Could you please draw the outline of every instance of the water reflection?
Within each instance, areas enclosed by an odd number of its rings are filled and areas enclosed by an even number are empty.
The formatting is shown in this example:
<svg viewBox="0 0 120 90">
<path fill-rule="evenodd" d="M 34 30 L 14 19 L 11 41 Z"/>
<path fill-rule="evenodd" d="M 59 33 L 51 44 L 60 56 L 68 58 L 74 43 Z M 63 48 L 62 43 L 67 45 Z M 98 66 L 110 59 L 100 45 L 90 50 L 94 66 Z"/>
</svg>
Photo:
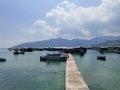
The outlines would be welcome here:
<svg viewBox="0 0 120 90">
<path fill-rule="evenodd" d="M 120 90 L 120 82 L 119 84 L 120 80 L 120 66 L 119 68 L 120 62 L 120 55 L 113 53 L 104 53 L 104 54 L 94 50 L 88 50 L 86 54 L 85 53 L 84 57 L 80 57 L 79 55 L 73 55 L 74 58 L 79 69 L 81 73 L 88 85 L 90 89 L 91 90 Z M 97 55 L 105 55 L 107 60 L 105 61 L 103 61 L 97 60 Z"/>
<path fill-rule="evenodd" d="M 0 62 L 0 65 L 3 64 L 7 63 L 5 62 L 7 61 L 3 62 Z"/>
<path fill-rule="evenodd" d="M 39 61 L 45 63 L 47 65 L 58 65 L 56 66 L 61 65 L 61 63 L 65 63 L 66 61 L 55 60 L 52 60 L 48 61 Z"/>
<path fill-rule="evenodd" d="M 65 62 L 40 62 L 39 57 L 45 52 L 39 52 L 25 53 L 25 55 L 20 55 L 16 56 L 11 52 L 4 53 L 0 52 L 1 57 L 4 57 L 8 60 L 5 63 L 3 62 L 0 63 L 0 88 L 3 90 L 64 90 L 65 85 L 64 81 L 65 83 Z"/>
<path fill-rule="evenodd" d="M 85 57 L 83 56 L 87 53 L 75 53 L 71 55 L 77 55 L 81 57 Z"/>
</svg>

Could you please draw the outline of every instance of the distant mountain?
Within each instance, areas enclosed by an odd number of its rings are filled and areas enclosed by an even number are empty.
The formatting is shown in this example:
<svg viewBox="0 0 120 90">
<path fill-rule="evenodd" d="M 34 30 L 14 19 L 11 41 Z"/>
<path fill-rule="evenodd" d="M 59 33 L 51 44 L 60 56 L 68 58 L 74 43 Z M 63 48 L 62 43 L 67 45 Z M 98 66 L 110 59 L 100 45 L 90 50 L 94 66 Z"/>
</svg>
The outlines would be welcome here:
<svg viewBox="0 0 120 90">
<path fill-rule="evenodd" d="M 78 40 L 80 39 L 76 40 L 78 39 L 70 40 L 59 38 L 55 38 L 57 39 L 51 39 L 42 41 L 32 42 L 24 43 L 13 47 L 15 48 L 28 47 L 67 47 L 76 46 L 80 46 L 84 44 L 85 41 L 86 43 L 86 40 Z"/>
<path fill-rule="evenodd" d="M 112 40 L 108 41 L 98 44 L 97 46 L 120 46 L 120 40 L 113 40 L 111 41 Z"/>
<path fill-rule="evenodd" d="M 86 40 L 78 39 L 69 40 L 61 38 L 52 39 L 41 41 L 31 42 L 23 43 L 19 45 L 14 46 L 13 48 L 17 48 L 28 47 L 66 47 L 81 46 L 86 46 L 97 45 L 104 42 L 111 40 L 120 40 L 120 36 L 100 36 L 102 37 L 97 37 L 90 40 Z"/>
<path fill-rule="evenodd" d="M 100 36 L 102 37 L 98 37 L 91 39 L 89 43 L 92 45 L 100 44 L 101 43 L 112 40 L 120 40 L 120 36 Z"/>
</svg>

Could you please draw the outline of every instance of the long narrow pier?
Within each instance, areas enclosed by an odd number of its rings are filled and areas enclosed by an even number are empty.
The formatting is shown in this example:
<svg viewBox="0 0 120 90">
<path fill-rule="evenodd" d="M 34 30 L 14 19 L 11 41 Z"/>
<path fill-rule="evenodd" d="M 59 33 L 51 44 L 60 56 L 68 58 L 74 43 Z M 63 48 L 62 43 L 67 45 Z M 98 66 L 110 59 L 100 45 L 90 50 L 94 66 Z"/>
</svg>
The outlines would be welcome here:
<svg viewBox="0 0 120 90">
<path fill-rule="evenodd" d="M 66 90 L 89 90 L 89 89 L 83 78 L 80 73 L 78 69 L 74 60 L 73 59 L 72 55 L 70 53 L 66 63 Z"/>
</svg>

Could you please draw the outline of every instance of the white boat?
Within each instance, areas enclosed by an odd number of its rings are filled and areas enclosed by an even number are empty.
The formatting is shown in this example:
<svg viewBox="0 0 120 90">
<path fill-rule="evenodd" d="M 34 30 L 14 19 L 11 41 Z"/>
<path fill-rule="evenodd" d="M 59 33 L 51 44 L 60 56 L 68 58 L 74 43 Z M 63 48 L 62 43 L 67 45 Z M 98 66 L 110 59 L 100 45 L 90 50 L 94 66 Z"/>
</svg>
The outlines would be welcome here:
<svg viewBox="0 0 120 90">
<path fill-rule="evenodd" d="M 67 54 L 47 54 L 44 56 L 40 56 L 40 60 L 43 61 L 44 61 L 47 60 L 45 61 L 50 60 L 55 60 L 53 61 L 57 60 L 66 61 L 68 56 Z"/>
</svg>

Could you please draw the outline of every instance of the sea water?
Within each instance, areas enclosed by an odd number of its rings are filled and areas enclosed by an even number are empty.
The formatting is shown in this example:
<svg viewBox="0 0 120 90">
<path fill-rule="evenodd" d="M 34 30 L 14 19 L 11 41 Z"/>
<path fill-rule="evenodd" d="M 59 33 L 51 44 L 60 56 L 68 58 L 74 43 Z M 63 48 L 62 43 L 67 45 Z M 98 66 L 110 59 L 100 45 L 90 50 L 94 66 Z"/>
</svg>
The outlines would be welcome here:
<svg viewBox="0 0 120 90">
<path fill-rule="evenodd" d="M 6 58 L 6 62 L 0 62 L 0 90 L 65 90 L 65 71 L 66 63 L 64 62 L 41 62 L 40 60 L 40 56 L 41 56 L 47 51 L 42 51 L 26 52 L 25 55 L 13 55 L 13 53 L 5 49 L 1 49 L 3 50 L 0 50 L 0 57 L 2 57 Z M 79 70 L 88 86 L 90 90 L 120 90 L 120 54 L 110 53 L 104 53 L 102 54 L 95 50 L 88 50 L 86 54 L 83 56 L 82 56 L 78 54 L 73 54 L 74 59 L 77 65 Z M 106 61 L 103 61 L 97 60 L 97 55 L 105 55 L 106 57 Z"/>
<path fill-rule="evenodd" d="M 64 62 L 54 61 L 56 62 L 41 62 L 40 60 L 40 56 L 42 56 L 45 51 L 40 52 L 40 51 L 29 52 L 25 52 L 25 55 L 14 55 L 13 52 L 11 52 L 7 50 L 2 49 L 1 51 L 0 49 L 0 57 L 6 58 L 6 62 L 0 62 L 0 90 L 64 90 L 65 88 L 65 69 L 66 63 Z"/>
<path fill-rule="evenodd" d="M 102 53 L 104 54 L 97 52 L 99 51 L 93 50 L 88 50 L 86 54 L 83 56 L 78 55 L 80 54 L 76 55 L 73 55 L 74 58 L 79 69 L 79 70 L 81 73 L 85 81 L 90 89 L 91 90 L 120 90 L 120 54 L 110 53 Z M 97 55 L 102 55 L 106 56 L 106 61 L 103 61 L 97 60 Z"/>
</svg>

